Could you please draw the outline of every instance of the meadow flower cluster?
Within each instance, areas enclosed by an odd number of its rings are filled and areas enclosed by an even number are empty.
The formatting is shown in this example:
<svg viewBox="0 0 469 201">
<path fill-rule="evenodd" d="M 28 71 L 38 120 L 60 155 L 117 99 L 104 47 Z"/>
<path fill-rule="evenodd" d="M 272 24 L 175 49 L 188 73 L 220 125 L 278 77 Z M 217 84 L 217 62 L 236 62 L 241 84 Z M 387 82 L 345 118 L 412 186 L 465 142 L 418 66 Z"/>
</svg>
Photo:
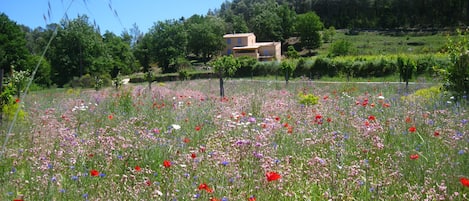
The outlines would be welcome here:
<svg viewBox="0 0 469 201">
<path fill-rule="evenodd" d="M 114 89 L 68 93 L 49 91 L 33 93 L 22 101 L 29 120 L 16 126 L 0 164 L 0 200 L 224 200 L 429 200 L 467 200 L 469 191 L 469 119 L 467 99 L 449 101 L 443 96 L 429 100 L 401 98 L 416 90 L 431 86 L 418 86 L 404 93 L 403 85 L 385 84 L 330 84 L 307 82 L 290 82 L 286 87 L 283 83 L 253 84 L 248 81 L 226 83 L 227 97 L 217 97 L 217 82 L 209 80 L 166 83 L 149 89 L 142 86 L 125 86 L 118 91 Z M 298 99 L 298 93 L 314 94 L 318 104 L 302 104 Z M 4 139 L 6 133 L 2 132 L 0 139 Z"/>
</svg>

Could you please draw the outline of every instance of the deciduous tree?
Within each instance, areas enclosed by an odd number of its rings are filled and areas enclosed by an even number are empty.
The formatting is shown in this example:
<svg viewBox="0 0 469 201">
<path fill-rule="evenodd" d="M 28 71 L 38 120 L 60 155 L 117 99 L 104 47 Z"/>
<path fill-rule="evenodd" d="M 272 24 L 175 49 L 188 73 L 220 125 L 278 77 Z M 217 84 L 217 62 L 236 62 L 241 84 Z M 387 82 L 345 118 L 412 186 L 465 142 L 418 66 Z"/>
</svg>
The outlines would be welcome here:
<svg viewBox="0 0 469 201">
<path fill-rule="evenodd" d="M 296 24 L 295 28 L 299 35 L 302 46 L 308 49 L 315 49 L 320 47 L 321 45 L 321 38 L 319 32 L 320 31 L 322 30 L 324 26 L 319 17 L 316 13 L 312 12 L 308 12 L 308 13 L 298 15 Z"/>
<path fill-rule="evenodd" d="M 163 22 L 161 21 L 154 24 L 148 33 L 150 38 L 149 49 L 151 53 L 153 60 L 157 62 L 162 69 L 164 73 L 176 72 L 177 70 L 171 65 L 175 60 L 176 58 L 185 56 L 187 52 L 186 50 L 187 44 L 187 33 L 182 22 L 177 20 L 167 20 Z"/>
<path fill-rule="evenodd" d="M 223 77 L 228 76 L 233 76 L 236 71 L 240 66 L 240 62 L 236 59 L 231 55 L 227 56 L 223 56 L 217 59 L 210 64 L 214 67 L 214 71 L 218 73 L 220 85 L 220 96 L 224 98 L 225 93 L 224 92 L 224 86 Z"/>
</svg>

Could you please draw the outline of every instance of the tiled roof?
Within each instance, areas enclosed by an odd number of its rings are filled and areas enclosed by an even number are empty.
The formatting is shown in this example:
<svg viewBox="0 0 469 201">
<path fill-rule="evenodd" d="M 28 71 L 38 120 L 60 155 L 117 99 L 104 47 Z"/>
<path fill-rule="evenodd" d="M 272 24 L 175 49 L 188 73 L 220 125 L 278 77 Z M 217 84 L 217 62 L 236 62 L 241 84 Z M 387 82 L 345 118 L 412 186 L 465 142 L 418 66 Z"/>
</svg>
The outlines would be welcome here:
<svg viewBox="0 0 469 201">
<path fill-rule="evenodd" d="M 253 37 L 254 33 L 240 33 L 238 34 L 227 34 L 222 37 L 224 38 L 228 38 L 241 37 L 245 37 L 250 36 L 252 35 Z"/>
</svg>

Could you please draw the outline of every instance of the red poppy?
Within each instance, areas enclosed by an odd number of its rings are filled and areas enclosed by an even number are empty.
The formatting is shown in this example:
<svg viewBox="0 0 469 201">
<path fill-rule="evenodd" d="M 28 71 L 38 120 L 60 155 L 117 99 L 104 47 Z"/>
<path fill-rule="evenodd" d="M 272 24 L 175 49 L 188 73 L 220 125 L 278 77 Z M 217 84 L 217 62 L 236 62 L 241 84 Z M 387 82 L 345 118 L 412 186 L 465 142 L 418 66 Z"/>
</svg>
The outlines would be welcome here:
<svg viewBox="0 0 469 201">
<path fill-rule="evenodd" d="M 331 118 L 327 118 L 327 122 L 331 122 L 333 120 Z"/>
<path fill-rule="evenodd" d="M 275 119 L 276 121 L 280 121 L 280 117 L 275 117 Z"/>
<path fill-rule="evenodd" d="M 94 177 L 99 176 L 99 171 L 98 171 L 94 169 L 93 168 L 90 172 L 90 175 Z"/>
<path fill-rule="evenodd" d="M 15 101 L 17 103 L 21 102 L 19 101 L 21 100 L 17 98 Z"/>
<path fill-rule="evenodd" d="M 261 127 L 265 129 L 266 127 L 267 129 L 267 125 L 265 123 L 261 123 Z"/>
<path fill-rule="evenodd" d="M 213 191 L 214 190 L 210 188 L 206 183 L 203 183 L 199 185 L 198 189 L 200 190 L 204 190 L 209 193 L 212 193 Z"/>
<path fill-rule="evenodd" d="M 372 115 L 371 114 L 368 118 L 368 120 L 373 121 L 377 120 L 376 119 L 376 117 Z"/>
<path fill-rule="evenodd" d="M 201 127 L 200 126 L 196 126 L 195 129 L 196 131 L 200 131 L 201 129 Z"/>
<path fill-rule="evenodd" d="M 93 155 L 92 153 L 87 156 L 91 158 L 94 157 L 94 153 Z"/>
<path fill-rule="evenodd" d="M 221 201 L 219 199 L 215 198 L 210 198 L 210 201 Z"/>
<path fill-rule="evenodd" d="M 382 106 L 386 108 L 391 106 L 390 105 L 389 103 L 383 103 L 383 105 Z"/>
<path fill-rule="evenodd" d="M 183 139 L 183 142 L 187 144 L 188 143 L 190 142 L 190 139 L 186 137 L 186 138 Z"/>
<path fill-rule="evenodd" d="M 252 196 L 250 197 L 249 197 L 248 201 L 256 201 L 256 197 Z"/>
<path fill-rule="evenodd" d="M 441 134 L 437 131 L 435 131 L 434 134 L 435 137 L 437 137 Z"/>
<path fill-rule="evenodd" d="M 281 175 L 275 172 L 268 172 L 267 171 L 266 176 L 268 182 L 277 180 L 281 178 Z"/>
<path fill-rule="evenodd" d="M 318 114 L 315 116 L 315 120 L 319 120 L 323 117 L 319 114 Z"/>
<path fill-rule="evenodd" d="M 135 165 L 135 170 L 139 172 L 140 170 L 141 172 L 141 167 L 137 165 L 136 167 Z"/>
<path fill-rule="evenodd" d="M 208 185 L 205 183 L 203 183 L 199 185 L 198 189 L 201 190 L 208 188 Z"/>
<path fill-rule="evenodd" d="M 413 126 L 408 129 L 410 133 L 411 132 L 412 133 L 416 131 L 416 130 L 415 126 Z"/>
<path fill-rule="evenodd" d="M 288 125 L 290 124 L 286 123 L 282 126 L 286 128 L 290 126 Z"/>
<path fill-rule="evenodd" d="M 370 125 L 369 121 L 365 121 L 364 125 L 368 127 L 369 125 L 370 127 Z"/>
<path fill-rule="evenodd" d="M 461 184 L 466 187 L 469 187 L 469 179 L 464 177 L 461 177 L 460 180 Z"/>
<path fill-rule="evenodd" d="M 165 168 L 169 168 L 171 166 L 171 162 L 168 160 L 164 160 L 163 165 Z"/>
<path fill-rule="evenodd" d="M 25 201 L 23 199 L 19 198 L 15 199 L 12 201 Z"/>
<path fill-rule="evenodd" d="M 196 158 L 196 154 L 195 153 L 191 153 L 191 157 L 192 159 Z"/>
<path fill-rule="evenodd" d="M 291 126 L 289 126 L 287 132 L 288 133 L 290 134 L 293 133 L 293 127 Z"/>
<path fill-rule="evenodd" d="M 412 154 L 411 156 L 410 154 L 410 159 L 415 160 L 419 158 L 419 155 L 417 154 Z"/>
<path fill-rule="evenodd" d="M 149 180 L 148 180 L 144 183 L 148 186 L 149 186 L 153 183 Z"/>
<path fill-rule="evenodd" d="M 112 114 L 108 116 L 108 119 L 111 120 L 113 119 L 113 115 Z"/>
</svg>

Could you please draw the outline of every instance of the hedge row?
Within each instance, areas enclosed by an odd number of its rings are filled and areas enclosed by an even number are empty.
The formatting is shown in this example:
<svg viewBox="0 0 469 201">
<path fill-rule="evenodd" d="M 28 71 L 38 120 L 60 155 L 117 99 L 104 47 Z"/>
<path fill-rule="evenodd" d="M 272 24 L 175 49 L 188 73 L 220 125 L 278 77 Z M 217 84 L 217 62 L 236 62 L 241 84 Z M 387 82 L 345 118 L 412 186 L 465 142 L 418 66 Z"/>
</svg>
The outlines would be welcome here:
<svg viewBox="0 0 469 201">
<path fill-rule="evenodd" d="M 426 54 L 424 55 L 398 55 L 376 56 L 352 56 L 330 57 L 306 58 L 302 58 L 294 60 L 296 64 L 293 74 L 293 77 L 298 77 L 303 76 L 312 78 L 313 77 L 318 78 L 324 76 L 328 76 L 332 77 L 341 75 L 357 77 L 382 77 L 399 73 L 397 60 L 400 58 L 408 59 L 412 61 L 416 64 L 416 68 L 414 71 L 418 76 L 423 74 L 430 75 L 434 74 L 434 67 L 445 67 L 451 63 L 446 55 L 438 54 Z M 279 75 L 280 71 L 280 64 L 277 62 L 259 62 L 251 66 L 242 66 L 236 73 L 235 77 L 263 76 L 270 75 Z"/>
<path fill-rule="evenodd" d="M 181 80 L 180 76 L 178 74 L 172 73 L 170 74 L 164 74 L 156 75 L 153 80 L 155 82 L 160 82 L 177 81 Z M 190 72 L 189 75 L 188 79 L 202 79 L 215 78 L 218 76 L 211 72 Z M 140 74 L 130 78 L 130 83 L 139 83 L 146 82 L 144 74 Z"/>
<path fill-rule="evenodd" d="M 381 77 L 390 75 L 399 74 L 397 58 L 408 59 L 416 64 L 416 69 L 413 71 L 418 75 L 431 75 L 435 74 L 434 67 L 445 67 L 451 64 L 447 55 L 439 54 L 425 54 L 423 55 L 388 55 L 377 56 L 373 55 L 367 56 L 351 56 L 329 57 L 303 58 L 292 60 L 296 64 L 293 73 L 293 77 L 300 77 L 319 78 L 323 76 L 327 76 L 332 77 L 336 76 L 371 77 Z M 282 76 L 279 62 L 258 62 L 249 58 L 240 58 L 241 67 L 236 72 L 234 77 L 269 76 L 267 75 L 277 76 Z M 175 81 L 181 80 L 180 75 L 175 73 L 171 74 L 163 74 L 155 76 L 154 81 L 158 82 Z M 200 79 L 215 78 L 218 76 L 212 72 L 191 72 L 188 79 Z M 143 74 L 134 77 L 130 79 L 131 83 L 145 82 L 145 78 Z"/>
</svg>

